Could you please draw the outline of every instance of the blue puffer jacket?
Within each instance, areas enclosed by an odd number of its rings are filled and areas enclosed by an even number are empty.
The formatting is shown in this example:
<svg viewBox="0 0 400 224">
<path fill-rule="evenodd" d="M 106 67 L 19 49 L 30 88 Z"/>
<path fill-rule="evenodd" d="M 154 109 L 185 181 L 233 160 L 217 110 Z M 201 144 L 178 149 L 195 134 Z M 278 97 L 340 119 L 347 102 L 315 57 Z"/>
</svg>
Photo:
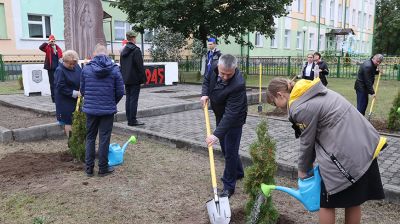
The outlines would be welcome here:
<svg viewBox="0 0 400 224">
<path fill-rule="evenodd" d="M 91 115 L 100 116 L 114 114 L 118 111 L 116 106 L 123 96 L 124 94 L 124 86 L 121 73 L 120 72 L 119 66 L 112 62 L 110 58 L 105 55 L 97 55 L 83 68 L 82 73 L 80 87 L 81 94 L 84 96 L 83 112 Z"/>
</svg>

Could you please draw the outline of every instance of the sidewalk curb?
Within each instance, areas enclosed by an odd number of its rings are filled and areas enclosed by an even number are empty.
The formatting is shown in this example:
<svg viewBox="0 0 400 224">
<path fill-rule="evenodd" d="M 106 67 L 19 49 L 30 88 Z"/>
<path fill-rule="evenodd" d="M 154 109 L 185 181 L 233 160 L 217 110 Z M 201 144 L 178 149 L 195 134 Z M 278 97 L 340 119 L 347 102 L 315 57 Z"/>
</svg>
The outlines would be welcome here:
<svg viewBox="0 0 400 224">
<path fill-rule="evenodd" d="M 202 155 L 208 156 L 208 149 L 204 145 L 199 142 L 190 140 L 186 140 L 178 139 L 172 136 L 158 133 L 143 129 L 135 127 L 131 127 L 120 123 L 114 123 L 113 133 L 122 134 L 134 134 L 139 140 L 141 136 L 142 137 L 151 139 L 159 141 L 161 143 L 169 145 L 169 146 L 183 149 L 184 148 L 193 150 L 193 152 L 198 153 Z M 282 161 L 278 160 L 277 163 L 278 167 L 277 174 L 279 176 L 284 176 L 293 179 L 297 179 L 297 168 L 292 164 Z M 385 200 L 393 203 L 400 204 L 400 187 L 388 184 L 384 185 L 384 189 L 386 197 Z M 242 160 L 243 165 L 246 167 L 252 164 L 252 161 L 248 153 L 244 153 L 240 150 L 240 156 Z M 215 154 L 216 155 L 222 158 L 222 153 L 219 147 L 216 147 Z"/>
<path fill-rule="evenodd" d="M 47 138 L 63 136 L 64 132 L 61 126 L 57 123 L 53 123 L 49 124 L 39 125 L 29 127 L 27 128 L 23 128 L 13 129 L 12 132 L 13 140 L 20 142 L 32 141 L 39 140 Z"/>
</svg>

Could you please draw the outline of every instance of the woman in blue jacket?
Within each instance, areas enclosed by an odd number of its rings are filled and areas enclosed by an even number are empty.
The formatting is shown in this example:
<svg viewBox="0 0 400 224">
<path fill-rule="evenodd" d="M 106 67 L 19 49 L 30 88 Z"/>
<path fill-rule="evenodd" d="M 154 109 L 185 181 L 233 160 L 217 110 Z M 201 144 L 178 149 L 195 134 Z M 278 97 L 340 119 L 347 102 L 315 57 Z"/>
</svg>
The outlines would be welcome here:
<svg viewBox="0 0 400 224">
<path fill-rule="evenodd" d="M 66 50 L 63 55 L 63 63 L 58 66 L 55 72 L 55 93 L 56 113 L 57 119 L 60 124 L 64 126 L 64 131 L 69 138 L 71 131 L 72 119 L 72 115 L 75 109 L 77 101 L 78 96 L 80 96 L 79 88 L 80 86 L 81 69 L 77 62 L 78 62 L 79 58 L 78 54 L 72 50 Z"/>
</svg>

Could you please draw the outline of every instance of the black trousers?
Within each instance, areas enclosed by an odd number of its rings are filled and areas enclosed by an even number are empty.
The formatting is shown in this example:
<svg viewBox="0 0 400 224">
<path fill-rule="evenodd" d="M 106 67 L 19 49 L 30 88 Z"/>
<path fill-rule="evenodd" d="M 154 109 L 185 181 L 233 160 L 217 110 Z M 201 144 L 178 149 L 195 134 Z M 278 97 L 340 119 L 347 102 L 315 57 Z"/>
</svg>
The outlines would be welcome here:
<svg viewBox="0 0 400 224">
<path fill-rule="evenodd" d="M 125 103 L 127 122 L 128 120 L 128 124 L 134 124 L 136 121 L 137 112 L 139 95 L 140 93 L 140 85 L 125 85 L 126 95 L 126 105 Z"/>
<path fill-rule="evenodd" d="M 114 115 L 112 113 L 111 115 L 97 116 L 86 114 L 87 121 L 86 122 L 87 133 L 86 140 L 86 151 L 85 156 L 86 170 L 94 169 L 95 161 L 95 144 L 97 135 L 99 132 L 99 145 L 98 154 L 99 162 L 98 164 L 100 172 L 107 171 L 108 167 L 108 157 L 110 141 L 111 133 L 112 132 Z"/>
<path fill-rule="evenodd" d="M 48 70 L 49 86 L 50 84 L 51 98 L 53 103 L 55 102 L 54 93 L 54 76 L 55 70 Z"/>
</svg>

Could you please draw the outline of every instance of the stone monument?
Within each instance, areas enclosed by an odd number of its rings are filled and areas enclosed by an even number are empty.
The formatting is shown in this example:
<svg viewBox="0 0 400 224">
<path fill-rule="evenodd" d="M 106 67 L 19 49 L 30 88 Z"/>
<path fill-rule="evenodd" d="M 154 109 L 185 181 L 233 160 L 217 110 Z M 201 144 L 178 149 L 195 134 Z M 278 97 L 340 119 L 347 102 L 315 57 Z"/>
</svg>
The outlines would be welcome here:
<svg viewBox="0 0 400 224">
<path fill-rule="evenodd" d="M 92 58 L 92 53 L 96 44 L 101 43 L 106 45 L 106 42 L 103 29 L 103 12 L 102 5 L 100 0 L 64 0 L 64 23 L 65 25 L 64 30 L 65 44 L 66 50 L 71 49 L 77 51 L 81 59 Z"/>
</svg>

